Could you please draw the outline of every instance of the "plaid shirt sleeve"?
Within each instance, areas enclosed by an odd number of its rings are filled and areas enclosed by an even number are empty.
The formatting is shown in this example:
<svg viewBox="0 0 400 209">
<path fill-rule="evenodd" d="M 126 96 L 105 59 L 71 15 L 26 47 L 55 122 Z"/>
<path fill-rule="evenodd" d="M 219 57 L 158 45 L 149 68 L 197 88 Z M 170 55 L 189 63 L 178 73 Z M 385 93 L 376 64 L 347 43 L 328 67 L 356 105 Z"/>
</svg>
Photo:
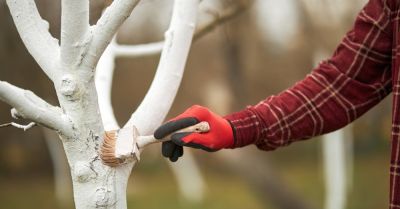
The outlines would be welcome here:
<svg viewBox="0 0 400 209">
<path fill-rule="evenodd" d="M 269 97 L 254 106 L 250 106 L 239 112 L 224 117 L 231 123 L 236 135 L 235 147 L 240 147 L 255 143 L 260 149 L 271 150 L 288 145 L 293 142 L 309 138 L 336 130 L 350 123 L 375 105 L 391 92 L 391 75 L 392 31 L 391 12 L 385 0 L 370 0 L 359 14 L 353 27 L 346 35 L 331 58 L 322 62 L 303 80 L 278 95 Z"/>
</svg>

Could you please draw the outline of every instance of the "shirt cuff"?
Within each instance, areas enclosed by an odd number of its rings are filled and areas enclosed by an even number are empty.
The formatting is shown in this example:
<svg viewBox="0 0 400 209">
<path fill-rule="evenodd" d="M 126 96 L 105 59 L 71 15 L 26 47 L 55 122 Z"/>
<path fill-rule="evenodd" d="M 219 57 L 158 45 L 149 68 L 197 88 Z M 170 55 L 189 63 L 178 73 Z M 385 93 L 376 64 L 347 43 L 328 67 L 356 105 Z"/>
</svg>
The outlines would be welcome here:
<svg viewBox="0 0 400 209">
<path fill-rule="evenodd" d="M 232 148 L 244 147 L 250 144 L 254 144 L 256 142 L 260 135 L 261 131 L 260 123 L 255 113 L 254 113 L 249 109 L 245 109 L 245 110 L 224 116 L 224 118 L 228 120 L 230 123 L 232 127 L 234 135 L 234 144 Z"/>
</svg>

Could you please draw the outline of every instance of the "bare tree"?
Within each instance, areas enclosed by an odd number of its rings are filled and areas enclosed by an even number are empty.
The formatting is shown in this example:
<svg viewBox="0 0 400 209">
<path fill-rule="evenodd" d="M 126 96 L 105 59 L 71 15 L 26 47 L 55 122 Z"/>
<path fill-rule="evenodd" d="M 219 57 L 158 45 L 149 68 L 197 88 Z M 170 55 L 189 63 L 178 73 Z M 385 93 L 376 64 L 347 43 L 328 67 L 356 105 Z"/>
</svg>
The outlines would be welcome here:
<svg viewBox="0 0 400 209">
<path fill-rule="evenodd" d="M 60 43 L 48 32 L 49 24 L 42 19 L 33 0 L 7 0 L 10 11 L 22 40 L 30 53 L 53 83 L 56 90 L 60 106 L 51 105 L 30 91 L 19 88 L 3 81 L 0 82 L 0 99 L 14 107 L 12 111 L 12 117 L 28 119 L 39 125 L 55 130 L 61 138 L 71 171 L 76 208 L 113 208 L 122 209 L 126 208 L 126 190 L 128 178 L 136 162 L 132 162 L 113 168 L 103 165 L 99 157 L 99 148 L 103 139 L 104 127 L 102 123 L 102 115 L 98 102 L 95 83 L 95 71 L 97 63 L 119 27 L 130 14 L 140 0 L 115 0 L 108 6 L 95 25 L 89 25 L 89 0 L 63 0 L 61 4 L 62 8 L 61 23 L 61 34 Z M 125 126 L 135 126 L 142 135 L 151 134 L 157 126 L 161 124 L 170 108 L 178 89 L 196 26 L 198 11 L 200 0 L 175 0 L 171 21 L 163 42 L 161 57 L 153 83 L 144 99 Z M 205 29 L 209 29 L 225 19 L 215 16 L 215 24 L 208 25 Z M 26 126 L 14 125 L 20 128 L 30 128 L 33 124 Z M 205 30 L 200 27 L 199 31 Z"/>
</svg>

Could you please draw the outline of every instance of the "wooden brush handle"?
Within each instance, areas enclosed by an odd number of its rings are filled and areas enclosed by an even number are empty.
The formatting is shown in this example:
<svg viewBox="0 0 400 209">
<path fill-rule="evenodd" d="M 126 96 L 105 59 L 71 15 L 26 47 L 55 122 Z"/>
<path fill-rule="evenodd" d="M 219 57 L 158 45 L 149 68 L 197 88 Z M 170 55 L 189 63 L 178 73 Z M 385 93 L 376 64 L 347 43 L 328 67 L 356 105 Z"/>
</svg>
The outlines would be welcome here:
<svg viewBox="0 0 400 209">
<path fill-rule="evenodd" d="M 171 139 L 171 135 L 177 133 L 189 132 L 204 133 L 208 132 L 210 129 L 209 123 L 205 121 L 201 122 L 192 126 L 187 127 L 174 132 L 168 135 L 162 139 L 157 139 L 153 136 L 155 135 L 147 136 L 138 136 L 137 140 L 137 144 L 139 148 L 142 148 L 150 144 L 161 142 L 168 141 Z"/>
</svg>

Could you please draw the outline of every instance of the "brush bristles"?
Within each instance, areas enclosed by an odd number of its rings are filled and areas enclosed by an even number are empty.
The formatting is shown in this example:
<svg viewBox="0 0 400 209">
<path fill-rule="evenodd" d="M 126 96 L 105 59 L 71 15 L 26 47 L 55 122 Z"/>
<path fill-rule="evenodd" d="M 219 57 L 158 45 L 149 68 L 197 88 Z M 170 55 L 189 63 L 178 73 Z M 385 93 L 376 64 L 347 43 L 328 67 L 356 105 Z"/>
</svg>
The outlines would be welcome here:
<svg viewBox="0 0 400 209">
<path fill-rule="evenodd" d="M 104 140 L 102 145 L 101 148 L 100 158 L 102 159 L 103 163 L 109 166 L 114 167 L 115 167 L 122 164 L 124 160 L 117 158 L 116 159 L 115 152 L 116 141 L 117 135 L 117 131 L 106 131 L 104 135 Z"/>
</svg>

